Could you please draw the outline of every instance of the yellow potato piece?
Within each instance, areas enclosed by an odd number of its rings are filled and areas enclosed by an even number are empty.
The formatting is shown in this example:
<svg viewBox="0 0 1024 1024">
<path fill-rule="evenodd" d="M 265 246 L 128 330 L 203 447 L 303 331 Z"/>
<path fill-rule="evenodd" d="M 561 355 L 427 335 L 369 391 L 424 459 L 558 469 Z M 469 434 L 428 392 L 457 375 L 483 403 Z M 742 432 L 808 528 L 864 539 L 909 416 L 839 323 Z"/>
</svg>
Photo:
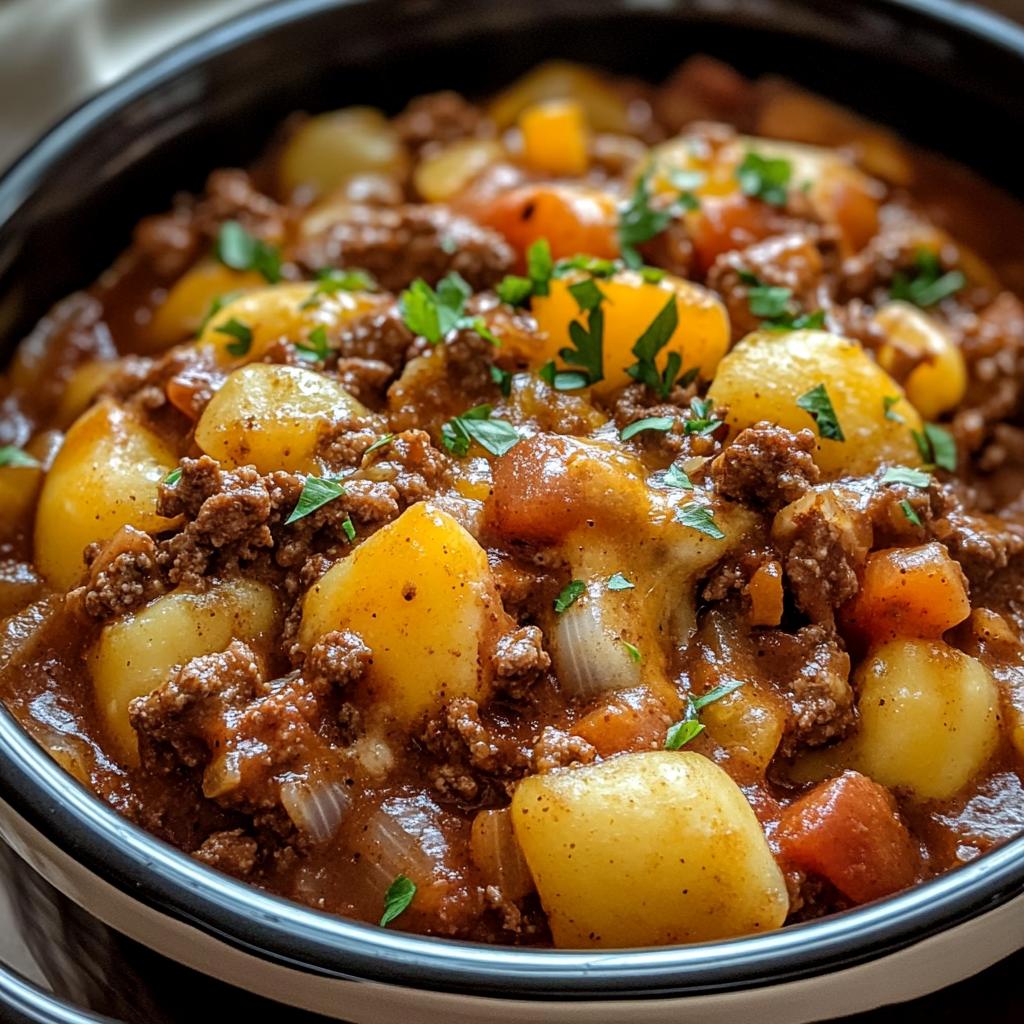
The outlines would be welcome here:
<svg viewBox="0 0 1024 1024">
<path fill-rule="evenodd" d="M 770 690 L 749 683 L 725 697 L 708 705 L 701 713 L 701 721 L 710 737 L 725 749 L 730 759 L 747 764 L 757 775 L 763 775 L 778 748 L 783 736 L 787 715 L 783 701 Z"/>
<path fill-rule="evenodd" d="M 407 157 L 397 133 L 386 117 L 378 110 L 367 107 L 352 107 L 312 117 L 296 131 L 286 145 L 279 162 L 279 172 L 282 191 L 289 196 L 298 188 L 307 188 L 319 194 L 336 188 L 355 175 L 381 172 L 398 174 L 405 168 Z"/>
<path fill-rule="evenodd" d="M 670 275 L 655 283 L 645 281 L 639 273 L 624 271 L 607 280 L 594 281 L 607 298 L 601 307 L 604 318 L 604 379 L 595 386 L 595 393 L 605 396 L 621 386 L 634 382 L 625 370 L 638 361 L 631 349 L 662 310 L 673 293 L 677 300 L 678 326 L 657 357 L 658 370 L 664 369 L 669 351 L 680 353 L 683 371 L 698 368 L 703 379 L 711 379 L 719 362 L 728 349 L 730 336 L 728 317 L 720 300 L 703 287 Z M 569 291 L 571 285 L 586 278 L 585 274 L 550 280 L 550 295 L 533 299 L 533 312 L 541 332 L 547 333 L 537 350 L 528 354 L 540 364 L 557 357 L 561 348 L 572 347 L 569 324 L 576 320 L 586 327 L 588 317 L 580 312 L 577 301 Z"/>
<path fill-rule="evenodd" d="M 121 364 L 118 360 L 102 360 L 86 362 L 77 367 L 63 391 L 55 418 L 63 428 L 71 424 L 89 408 L 98 392 L 120 368 Z"/>
<path fill-rule="evenodd" d="M 825 332 L 801 330 L 788 332 L 758 331 L 747 336 L 723 359 L 708 394 L 717 405 L 730 407 L 726 418 L 732 440 L 742 430 L 764 419 L 793 431 L 810 428 L 820 437 L 814 457 L 822 471 L 829 475 L 868 474 L 884 463 L 921 466 L 921 457 L 910 430 L 922 430 L 921 417 L 904 398 L 902 390 L 855 342 Z M 797 400 L 823 383 L 846 441 L 821 438 L 813 416 L 797 405 Z M 885 398 L 899 397 L 889 412 L 905 420 L 901 423 L 886 416 Z"/>
<path fill-rule="evenodd" d="M 889 340 L 879 351 L 877 358 L 882 368 L 890 372 L 906 354 L 914 354 L 922 360 L 910 373 L 904 384 L 907 397 L 925 420 L 936 420 L 944 413 L 956 407 L 964 397 L 967 384 L 966 365 L 960 349 L 941 325 L 924 311 L 905 301 L 892 301 L 883 306 L 873 319 L 888 334 Z"/>
<path fill-rule="evenodd" d="M 241 579 L 218 585 L 203 595 L 176 591 L 155 600 L 141 611 L 106 625 L 88 658 L 97 707 L 104 718 L 107 733 L 124 761 L 136 764 L 138 755 L 136 735 L 128 720 L 128 705 L 134 698 L 150 693 L 168 679 L 177 668 L 197 657 L 225 650 L 234 638 L 251 640 L 270 630 L 274 623 L 274 598 L 270 586 Z"/>
<path fill-rule="evenodd" d="M 463 191 L 478 174 L 504 156 L 504 148 L 495 140 L 468 139 L 455 142 L 440 151 L 427 156 L 418 163 L 413 175 L 413 183 L 418 193 L 428 202 L 443 202 Z"/>
<path fill-rule="evenodd" d="M 754 813 L 735 781 L 710 761 L 697 753 L 659 751 L 624 755 L 579 769 L 529 777 L 519 783 L 512 801 L 512 824 L 548 917 L 554 941 L 559 948 L 619 948 L 708 941 L 780 928 L 788 912 L 787 889 Z"/>
<path fill-rule="evenodd" d="M 908 787 L 920 799 L 944 799 L 952 796 L 986 765 L 997 745 L 999 725 L 999 696 L 995 682 L 979 661 L 937 640 L 900 640 L 874 648 L 857 669 L 851 682 L 859 697 L 860 727 L 853 748 L 854 765 L 883 785 Z"/>
<path fill-rule="evenodd" d="M 237 271 L 213 259 L 205 259 L 189 270 L 173 285 L 164 301 L 156 310 L 143 336 L 147 348 L 153 351 L 160 351 L 195 335 L 215 300 L 235 292 L 264 288 L 267 282 L 261 274 L 255 271 Z"/>
<path fill-rule="evenodd" d="M 196 426 L 195 441 L 203 452 L 229 468 L 252 465 L 263 475 L 278 470 L 293 472 L 312 472 L 320 468 L 314 453 L 321 427 L 344 417 L 366 414 L 365 408 L 343 389 L 325 377 L 304 368 L 261 363 L 254 363 L 236 370 L 213 397 Z"/>
<path fill-rule="evenodd" d="M 44 475 L 41 466 L 2 466 L 0 470 L 0 543 L 9 544 L 18 536 L 31 531 L 31 520 Z"/>
<path fill-rule="evenodd" d="M 546 101 L 526 109 L 520 117 L 519 124 L 523 139 L 523 161 L 531 170 L 558 176 L 579 176 L 585 173 L 589 165 L 587 123 L 584 109 L 578 101 L 567 99 Z"/>
<path fill-rule="evenodd" d="M 299 641 L 307 649 L 332 630 L 351 630 L 359 634 L 374 654 L 366 682 L 384 717 L 404 726 L 412 725 L 422 714 L 460 696 L 484 701 L 490 693 L 494 675 L 489 659 L 481 656 L 493 631 L 505 632 L 516 627 L 502 609 L 483 548 L 451 516 L 428 503 L 417 503 L 334 566 L 310 590 L 305 599 Z"/>
<path fill-rule="evenodd" d="M 371 293 L 340 291 L 312 299 L 317 286 L 313 282 L 279 284 L 245 294 L 224 306 L 206 325 L 196 343 L 197 347 L 213 349 L 214 358 L 219 365 L 239 365 L 260 360 L 272 346 L 282 340 L 307 343 L 311 332 L 322 325 L 329 338 L 351 320 L 377 309 L 384 301 L 382 297 Z M 233 319 L 251 331 L 249 344 L 221 331 Z"/>
<path fill-rule="evenodd" d="M 36 567 L 50 584 L 63 591 L 76 586 L 85 570 L 83 551 L 92 542 L 108 540 L 124 524 L 149 533 L 167 529 L 173 522 L 156 514 L 155 508 L 158 485 L 178 463 L 177 455 L 164 441 L 110 401 L 99 402 L 73 424 L 46 478 L 40 497 L 35 529 Z"/>
</svg>

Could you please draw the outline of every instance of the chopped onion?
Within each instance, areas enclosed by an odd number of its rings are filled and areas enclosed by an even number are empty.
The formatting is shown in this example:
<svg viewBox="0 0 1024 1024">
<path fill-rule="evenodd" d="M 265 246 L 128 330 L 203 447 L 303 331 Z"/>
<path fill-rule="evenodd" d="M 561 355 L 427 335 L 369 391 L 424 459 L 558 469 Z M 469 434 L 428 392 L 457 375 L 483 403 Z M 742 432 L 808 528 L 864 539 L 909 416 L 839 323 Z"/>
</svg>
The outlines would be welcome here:
<svg viewBox="0 0 1024 1024">
<path fill-rule="evenodd" d="M 535 887 L 532 876 L 514 832 L 509 809 L 480 811 L 475 817 L 472 828 L 471 849 L 473 860 L 482 873 L 486 884 L 496 886 L 507 899 L 517 900 L 534 891 Z"/>
<path fill-rule="evenodd" d="M 442 862 L 447 850 L 447 843 L 435 820 L 440 811 L 427 796 L 391 799 L 369 819 L 364 835 L 370 846 L 364 861 L 368 871 L 368 884 L 383 892 L 399 874 L 404 874 L 417 882 L 429 879 L 437 865 Z"/>
<path fill-rule="evenodd" d="M 559 616 L 553 638 L 553 656 L 556 670 L 564 690 L 571 696 L 589 699 L 607 691 L 635 687 L 641 683 L 640 666 L 635 662 L 617 634 L 604 627 L 601 620 L 601 599 L 580 600 Z"/>
<path fill-rule="evenodd" d="M 343 818 L 350 808 L 352 800 L 344 785 L 337 781 L 302 779 L 283 783 L 280 788 L 281 803 L 294 824 L 317 843 L 325 843 L 334 837 Z"/>
<path fill-rule="evenodd" d="M 237 752 L 228 750 L 222 754 L 208 765 L 204 772 L 203 779 L 203 793 L 207 798 L 212 799 L 226 794 L 238 787 L 242 781 L 239 763 L 240 758 Z"/>
</svg>

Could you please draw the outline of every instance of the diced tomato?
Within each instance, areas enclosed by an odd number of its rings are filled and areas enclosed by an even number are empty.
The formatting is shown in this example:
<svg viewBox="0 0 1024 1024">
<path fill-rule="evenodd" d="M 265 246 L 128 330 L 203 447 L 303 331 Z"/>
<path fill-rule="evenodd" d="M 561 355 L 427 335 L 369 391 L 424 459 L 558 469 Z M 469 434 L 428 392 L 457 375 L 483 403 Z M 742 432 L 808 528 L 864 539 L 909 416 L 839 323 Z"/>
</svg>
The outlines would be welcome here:
<svg viewBox="0 0 1024 1024">
<path fill-rule="evenodd" d="M 916 880 L 919 860 L 917 849 L 906 827 L 900 819 L 893 799 L 887 789 L 858 772 L 846 771 L 842 776 L 819 785 L 784 811 L 777 835 L 783 855 L 799 868 L 824 877 L 855 903 L 863 903 L 889 895 L 913 884 Z"/>
</svg>

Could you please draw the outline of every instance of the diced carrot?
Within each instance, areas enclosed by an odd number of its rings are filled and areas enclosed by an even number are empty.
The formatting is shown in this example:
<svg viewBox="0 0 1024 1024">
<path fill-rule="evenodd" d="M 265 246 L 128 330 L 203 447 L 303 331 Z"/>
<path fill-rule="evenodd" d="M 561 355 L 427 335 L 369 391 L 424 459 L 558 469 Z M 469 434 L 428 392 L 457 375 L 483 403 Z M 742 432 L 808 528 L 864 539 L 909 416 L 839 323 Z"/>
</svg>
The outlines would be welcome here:
<svg viewBox="0 0 1024 1024">
<path fill-rule="evenodd" d="M 649 750 L 663 746 L 668 727 L 671 723 L 664 702 L 644 687 L 618 693 L 579 721 L 571 731 L 593 745 L 602 758 L 619 753 Z"/>
<path fill-rule="evenodd" d="M 706 272 L 718 256 L 733 249 L 743 248 L 772 234 L 770 223 L 774 211 L 767 204 L 753 200 L 737 191 L 725 196 L 702 196 L 700 209 L 688 215 L 687 221 L 696 257 L 701 269 Z"/>
<path fill-rule="evenodd" d="M 801 869 L 824 877 L 855 903 L 863 903 L 892 894 L 914 883 L 917 875 L 919 855 L 911 836 L 899 817 L 893 798 L 885 788 L 858 772 L 846 771 L 842 776 L 819 785 L 784 811 L 777 835 L 783 856 Z"/>
<path fill-rule="evenodd" d="M 934 542 L 919 547 L 886 549 L 874 552 L 868 556 L 861 588 L 856 596 L 844 609 L 841 616 L 844 631 L 853 640 L 868 645 L 900 638 L 940 638 L 944 632 L 966 619 L 971 610 L 967 592 L 967 582 L 960 567 L 949 555 L 944 546 Z"/>
<path fill-rule="evenodd" d="M 599 189 L 567 184 L 538 184 L 523 186 L 503 192 L 471 211 L 476 220 L 499 231 L 520 255 L 520 272 L 524 267 L 523 259 L 529 246 L 540 238 L 547 238 L 554 259 L 569 258 L 581 253 L 608 259 L 618 257 L 617 226 L 618 218 L 614 196 Z"/>
<path fill-rule="evenodd" d="M 847 245 L 847 250 L 851 255 L 861 251 L 878 231 L 878 200 L 859 187 L 856 179 L 852 182 L 838 176 L 822 185 L 819 191 L 819 205 L 831 214 L 830 218 L 837 224 Z"/>
<path fill-rule="evenodd" d="M 579 176 L 585 173 L 588 167 L 586 117 L 582 106 L 577 100 L 559 99 L 544 102 L 530 107 L 524 111 L 520 118 L 524 149 L 524 163 L 532 170 L 558 176 Z"/>
<path fill-rule="evenodd" d="M 751 626 L 778 626 L 781 621 L 784 608 L 784 601 L 781 565 L 775 561 L 771 561 L 759 567 L 753 575 L 747 589 L 751 604 L 748 621 Z"/>
</svg>

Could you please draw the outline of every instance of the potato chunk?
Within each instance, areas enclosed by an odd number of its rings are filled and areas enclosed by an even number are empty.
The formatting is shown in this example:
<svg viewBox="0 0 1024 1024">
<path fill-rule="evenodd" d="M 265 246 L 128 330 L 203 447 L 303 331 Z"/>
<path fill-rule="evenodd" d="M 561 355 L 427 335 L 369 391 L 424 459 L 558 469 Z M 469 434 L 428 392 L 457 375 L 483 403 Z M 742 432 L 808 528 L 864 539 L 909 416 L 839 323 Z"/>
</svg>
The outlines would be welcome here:
<svg viewBox="0 0 1024 1024">
<path fill-rule="evenodd" d="M 278 341 L 307 342 L 312 331 L 323 326 L 329 339 L 349 321 L 378 308 L 384 301 L 381 297 L 367 292 L 340 291 L 312 298 L 316 283 L 284 283 L 246 293 L 229 302 L 207 322 L 196 343 L 198 348 L 211 348 L 218 365 L 240 365 L 260 360 Z M 224 331 L 232 321 L 236 321 L 250 332 L 250 339 L 246 341 Z"/>
<path fill-rule="evenodd" d="M 761 331 L 748 335 L 722 361 L 708 394 L 719 405 L 729 407 L 730 437 L 764 419 L 796 432 L 810 427 L 820 437 L 814 459 L 823 471 L 831 475 L 869 474 L 885 461 L 919 467 L 922 459 L 910 431 L 923 429 L 919 414 L 903 398 L 902 389 L 855 343 L 826 332 L 801 330 L 784 333 Z M 821 438 L 814 418 L 797 404 L 797 400 L 823 383 L 846 441 Z M 903 423 L 886 417 L 886 397 L 899 397 L 891 410 L 905 419 Z"/>
<path fill-rule="evenodd" d="M 51 585 L 66 591 L 77 584 L 85 568 L 83 552 L 91 542 L 108 540 L 124 524 L 149 532 L 167 529 L 173 522 L 156 514 L 155 507 L 158 485 L 177 464 L 177 456 L 164 441 L 113 403 L 104 401 L 91 408 L 72 425 L 45 481 L 40 496 L 35 531 L 36 566 Z"/>
<path fill-rule="evenodd" d="M 698 367 L 703 379 L 711 379 L 729 344 L 730 330 L 725 309 L 717 297 L 699 285 L 668 275 L 656 283 L 645 281 L 638 272 L 624 271 L 607 280 L 596 281 L 607 300 L 602 306 L 604 318 L 604 379 L 595 386 L 596 393 L 604 395 L 634 380 L 625 371 L 638 361 L 631 349 L 675 293 L 677 303 L 678 325 L 658 358 L 658 366 L 663 367 L 670 351 L 681 355 L 683 371 Z M 568 326 L 574 321 L 587 322 L 569 288 L 586 275 L 552 279 L 548 297 L 534 297 L 532 309 L 540 330 L 547 333 L 547 342 L 535 357 L 540 363 L 556 357 L 562 348 L 572 347 Z"/>
<path fill-rule="evenodd" d="M 516 627 L 502 609 L 483 548 L 449 515 L 429 503 L 417 503 L 334 566 L 310 590 L 305 599 L 299 641 L 307 649 L 328 631 L 344 629 L 356 631 L 374 654 L 365 682 L 383 717 L 407 728 L 423 713 L 459 696 L 484 701 L 490 692 L 494 674 L 489 660 L 481 655 L 495 631 L 506 632 Z"/>
<path fill-rule="evenodd" d="M 196 426 L 195 441 L 204 452 L 229 468 L 253 464 L 262 475 L 279 470 L 291 472 L 314 472 L 318 467 L 314 452 L 321 426 L 345 417 L 365 414 L 365 408 L 342 388 L 318 373 L 299 367 L 254 363 L 235 371 L 211 400 Z"/>
<path fill-rule="evenodd" d="M 274 621 L 274 598 L 270 586 L 241 579 L 216 586 L 204 595 L 175 591 L 156 600 L 139 612 L 107 625 L 88 658 L 98 711 L 103 715 L 108 735 L 127 764 L 137 762 L 137 740 L 127 718 L 130 700 L 149 693 L 167 679 L 175 669 L 196 657 L 225 650 L 234 638 L 250 640 L 271 629 Z"/>
<path fill-rule="evenodd" d="M 615 948 L 708 941 L 781 927 L 789 910 L 786 886 L 754 813 L 733 779 L 709 760 L 695 753 L 658 751 L 625 755 L 571 771 L 528 777 L 517 786 L 511 807 L 516 835 L 532 873 L 558 948 Z"/>
<path fill-rule="evenodd" d="M 942 799 L 952 796 L 986 765 L 998 742 L 998 691 L 992 678 L 980 662 L 937 640 L 902 640 L 875 647 L 855 672 L 852 682 L 859 695 L 858 708 L 861 721 L 852 756 L 856 768 L 888 787 L 905 786 L 921 799 Z"/>
</svg>

